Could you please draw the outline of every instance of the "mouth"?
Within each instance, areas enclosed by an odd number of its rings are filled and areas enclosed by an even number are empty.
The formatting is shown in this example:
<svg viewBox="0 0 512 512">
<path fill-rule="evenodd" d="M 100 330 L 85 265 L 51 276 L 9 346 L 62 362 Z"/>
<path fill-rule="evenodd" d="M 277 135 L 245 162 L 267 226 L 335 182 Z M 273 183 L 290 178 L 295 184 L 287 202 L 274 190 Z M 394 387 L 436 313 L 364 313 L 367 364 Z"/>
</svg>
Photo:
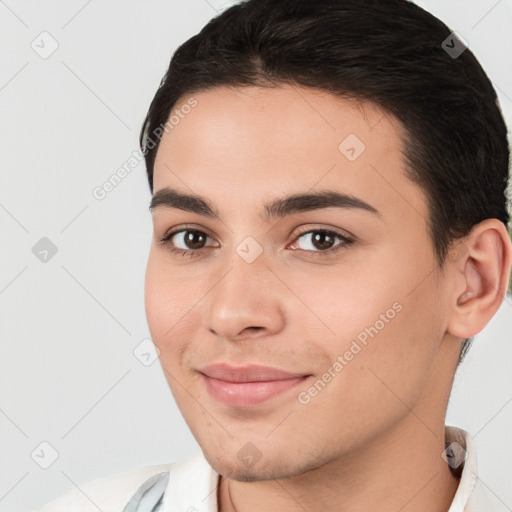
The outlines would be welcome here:
<svg viewBox="0 0 512 512">
<path fill-rule="evenodd" d="M 242 367 L 234 367 L 224 364 L 217 364 L 205 367 L 199 371 L 208 392 L 215 400 L 229 407 L 238 408 L 245 408 L 257 405 L 294 388 L 311 375 L 307 375 L 287 372 L 279 369 L 254 365 Z"/>
</svg>

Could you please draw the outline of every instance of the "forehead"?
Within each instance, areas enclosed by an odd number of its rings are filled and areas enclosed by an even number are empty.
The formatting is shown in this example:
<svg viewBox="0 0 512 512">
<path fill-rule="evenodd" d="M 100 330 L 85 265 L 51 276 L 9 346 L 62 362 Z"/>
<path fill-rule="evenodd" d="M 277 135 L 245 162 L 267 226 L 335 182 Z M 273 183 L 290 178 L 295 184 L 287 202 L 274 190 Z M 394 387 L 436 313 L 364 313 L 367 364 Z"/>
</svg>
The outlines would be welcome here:
<svg viewBox="0 0 512 512">
<path fill-rule="evenodd" d="M 397 214 L 410 214 L 411 208 L 426 217 L 426 201 L 421 189 L 405 176 L 403 129 L 399 121 L 374 104 L 337 96 L 315 89 L 289 85 L 274 88 L 246 87 L 218 87 L 182 97 L 173 108 L 174 122 L 163 135 L 156 157 L 154 169 L 154 191 L 169 186 L 209 197 L 218 202 L 233 201 L 233 190 L 241 204 L 256 202 L 287 192 L 304 192 L 314 188 L 331 189 L 358 196 L 383 211 L 395 209 Z M 193 100 L 194 108 L 182 108 Z"/>
</svg>

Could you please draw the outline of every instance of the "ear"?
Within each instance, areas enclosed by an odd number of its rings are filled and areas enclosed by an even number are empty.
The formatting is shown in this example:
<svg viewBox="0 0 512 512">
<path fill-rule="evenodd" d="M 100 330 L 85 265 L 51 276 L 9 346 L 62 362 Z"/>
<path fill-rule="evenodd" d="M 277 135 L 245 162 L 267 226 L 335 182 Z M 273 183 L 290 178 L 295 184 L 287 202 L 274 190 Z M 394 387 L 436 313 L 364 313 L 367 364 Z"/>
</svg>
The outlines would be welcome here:
<svg viewBox="0 0 512 512">
<path fill-rule="evenodd" d="M 453 289 L 451 293 L 449 305 L 450 313 L 447 332 L 459 338 L 469 338 L 482 331 L 500 307 L 505 297 L 507 290 L 512 261 L 512 243 L 504 223 L 496 219 L 487 219 L 473 227 L 471 231 L 463 241 L 456 241 L 446 263 L 453 278 Z"/>
</svg>

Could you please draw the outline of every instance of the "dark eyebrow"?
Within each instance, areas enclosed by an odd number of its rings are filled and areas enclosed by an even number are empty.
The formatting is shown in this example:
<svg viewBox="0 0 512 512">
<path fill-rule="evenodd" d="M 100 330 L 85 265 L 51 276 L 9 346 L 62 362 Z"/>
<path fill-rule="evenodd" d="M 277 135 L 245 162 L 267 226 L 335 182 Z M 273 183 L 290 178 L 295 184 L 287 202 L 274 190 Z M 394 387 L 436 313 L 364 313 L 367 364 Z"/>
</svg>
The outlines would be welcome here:
<svg viewBox="0 0 512 512">
<path fill-rule="evenodd" d="M 295 213 L 335 207 L 335 208 L 358 209 L 381 215 L 377 209 L 364 201 L 352 195 L 335 192 L 328 190 L 322 190 L 314 193 L 300 193 L 276 199 L 264 205 L 264 211 L 263 220 L 268 221 Z M 196 195 L 185 194 L 168 187 L 164 187 L 153 194 L 149 208 L 150 211 L 163 207 L 179 209 L 216 219 L 220 217 L 219 213 L 207 199 Z"/>
</svg>

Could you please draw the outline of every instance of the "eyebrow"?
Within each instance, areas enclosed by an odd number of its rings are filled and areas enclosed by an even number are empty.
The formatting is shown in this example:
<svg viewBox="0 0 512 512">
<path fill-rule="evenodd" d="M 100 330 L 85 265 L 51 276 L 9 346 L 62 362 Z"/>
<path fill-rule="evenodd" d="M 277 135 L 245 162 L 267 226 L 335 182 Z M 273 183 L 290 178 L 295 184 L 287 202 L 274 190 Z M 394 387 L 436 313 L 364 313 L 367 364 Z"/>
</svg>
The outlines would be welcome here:
<svg viewBox="0 0 512 512">
<path fill-rule="evenodd" d="M 263 220 L 269 221 L 295 213 L 329 208 L 359 209 L 381 216 L 380 212 L 370 204 L 352 195 L 328 190 L 322 190 L 312 193 L 299 193 L 276 199 L 264 205 Z M 169 187 L 164 187 L 156 192 L 152 197 L 149 208 L 150 211 L 161 208 L 172 208 L 194 213 L 215 219 L 221 218 L 219 213 L 207 199 L 197 195 L 185 194 Z"/>
</svg>

